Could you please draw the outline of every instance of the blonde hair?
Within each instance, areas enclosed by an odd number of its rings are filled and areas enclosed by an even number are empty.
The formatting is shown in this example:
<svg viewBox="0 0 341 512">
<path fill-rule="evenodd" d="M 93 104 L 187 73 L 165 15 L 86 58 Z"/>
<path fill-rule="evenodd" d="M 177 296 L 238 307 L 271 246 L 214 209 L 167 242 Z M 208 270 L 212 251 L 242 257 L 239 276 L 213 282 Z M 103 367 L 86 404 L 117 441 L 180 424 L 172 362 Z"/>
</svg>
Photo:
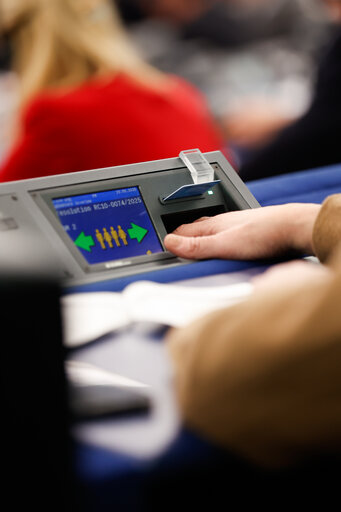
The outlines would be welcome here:
<svg viewBox="0 0 341 512">
<path fill-rule="evenodd" d="M 151 85 L 163 80 L 163 75 L 142 60 L 130 43 L 116 10 L 110 0 L 0 0 L 0 13 L 4 30 L 10 34 L 13 46 L 13 68 L 19 77 L 21 104 L 23 106 L 42 90 L 49 89 L 72 88 L 96 76 L 123 72 L 144 83 Z"/>
</svg>

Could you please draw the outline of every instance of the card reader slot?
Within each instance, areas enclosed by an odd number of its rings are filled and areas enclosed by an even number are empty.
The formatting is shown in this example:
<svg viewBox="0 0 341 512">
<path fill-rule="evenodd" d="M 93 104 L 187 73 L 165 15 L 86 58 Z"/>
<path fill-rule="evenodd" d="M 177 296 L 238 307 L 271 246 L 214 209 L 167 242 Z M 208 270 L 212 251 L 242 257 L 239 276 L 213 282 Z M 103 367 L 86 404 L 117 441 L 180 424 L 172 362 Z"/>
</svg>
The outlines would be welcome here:
<svg viewBox="0 0 341 512">
<path fill-rule="evenodd" d="M 161 218 L 167 233 L 171 233 L 178 227 L 183 224 L 191 223 L 200 218 L 204 216 L 208 216 L 209 217 L 224 213 L 227 211 L 225 206 L 222 204 L 209 207 L 190 210 L 161 215 Z"/>
</svg>

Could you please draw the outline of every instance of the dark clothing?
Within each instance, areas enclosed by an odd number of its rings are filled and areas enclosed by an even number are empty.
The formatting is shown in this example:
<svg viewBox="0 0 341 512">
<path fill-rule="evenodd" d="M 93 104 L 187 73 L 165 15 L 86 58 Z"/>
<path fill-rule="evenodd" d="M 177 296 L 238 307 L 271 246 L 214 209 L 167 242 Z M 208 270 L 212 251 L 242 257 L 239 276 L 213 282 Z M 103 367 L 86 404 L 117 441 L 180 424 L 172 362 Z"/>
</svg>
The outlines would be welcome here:
<svg viewBox="0 0 341 512">
<path fill-rule="evenodd" d="M 282 131 L 269 145 L 255 153 L 249 161 L 244 162 L 240 171 L 240 177 L 246 181 L 328 165 L 341 162 L 341 32 L 339 28 L 335 35 L 330 49 L 320 66 L 314 97 L 309 110 L 297 121 Z"/>
<path fill-rule="evenodd" d="M 116 0 L 115 3 L 123 20 L 127 23 L 135 22 L 140 21 L 145 18 L 146 15 L 140 5 L 140 2 L 137 0 Z"/>
<path fill-rule="evenodd" d="M 11 54 L 11 50 L 10 45 L 7 39 L 3 37 L 2 38 L 0 33 L 0 72 L 4 71 L 8 71 L 10 68 Z"/>
</svg>

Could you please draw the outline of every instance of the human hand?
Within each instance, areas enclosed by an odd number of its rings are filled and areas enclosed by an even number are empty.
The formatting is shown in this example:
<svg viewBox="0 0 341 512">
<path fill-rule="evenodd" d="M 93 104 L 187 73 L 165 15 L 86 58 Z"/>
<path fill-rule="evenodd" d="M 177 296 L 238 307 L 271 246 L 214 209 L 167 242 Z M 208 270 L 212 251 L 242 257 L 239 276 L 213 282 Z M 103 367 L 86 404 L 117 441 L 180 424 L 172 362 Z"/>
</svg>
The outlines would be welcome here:
<svg viewBox="0 0 341 512">
<path fill-rule="evenodd" d="M 308 254 L 312 254 L 312 232 L 314 223 L 320 208 L 317 204 L 292 204 L 274 206 L 230 212 L 212 217 L 199 219 L 193 223 L 180 226 L 173 233 L 165 237 L 164 242 L 166 249 L 180 257 L 191 259 L 221 258 L 230 259 L 257 259 L 278 256 L 289 250 L 295 250 Z"/>
<path fill-rule="evenodd" d="M 339 0 L 324 0 L 324 2 L 327 7 L 331 19 L 337 22 L 340 22 L 341 18 L 341 5 Z"/>
<path fill-rule="evenodd" d="M 294 117 L 287 114 L 274 101 L 257 99 L 253 100 L 244 101 L 243 106 L 234 112 L 224 116 L 219 120 L 225 137 L 228 141 L 243 147 L 255 148 L 266 143 L 281 130 L 296 120 Z"/>
</svg>

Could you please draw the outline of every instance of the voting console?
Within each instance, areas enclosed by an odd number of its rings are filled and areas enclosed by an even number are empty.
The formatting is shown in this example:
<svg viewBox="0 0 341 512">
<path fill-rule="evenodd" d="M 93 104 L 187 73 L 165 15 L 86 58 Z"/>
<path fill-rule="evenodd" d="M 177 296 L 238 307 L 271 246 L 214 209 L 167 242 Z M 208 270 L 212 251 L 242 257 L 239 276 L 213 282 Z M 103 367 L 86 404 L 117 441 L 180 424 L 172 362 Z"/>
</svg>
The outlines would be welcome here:
<svg viewBox="0 0 341 512">
<path fill-rule="evenodd" d="M 212 152 L 202 155 L 197 149 L 182 153 L 176 158 L 116 167 L 86 171 L 0 184 L 0 243 L 2 255 L 13 266 L 32 268 L 36 265 L 49 268 L 68 285 L 90 283 L 190 263 L 186 260 L 177 258 L 165 250 L 163 242 L 165 236 L 181 224 L 188 223 L 204 216 L 212 216 L 229 211 L 259 207 L 258 203 L 221 152 Z"/>
</svg>

